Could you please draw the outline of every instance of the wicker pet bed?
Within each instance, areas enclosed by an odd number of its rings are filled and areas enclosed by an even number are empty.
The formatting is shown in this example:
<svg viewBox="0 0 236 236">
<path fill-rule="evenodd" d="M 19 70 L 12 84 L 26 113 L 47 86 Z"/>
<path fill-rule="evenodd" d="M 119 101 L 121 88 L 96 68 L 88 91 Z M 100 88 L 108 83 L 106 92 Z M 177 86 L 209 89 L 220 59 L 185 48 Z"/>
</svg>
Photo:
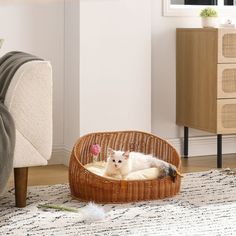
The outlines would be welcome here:
<svg viewBox="0 0 236 236">
<path fill-rule="evenodd" d="M 132 181 L 108 179 L 93 173 L 84 168 L 84 165 L 93 162 L 93 157 L 90 151 L 91 144 L 99 144 L 101 147 L 101 151 L 98 157 L 99 161 L 105 160 L 107 156 L 107 148 L 109 147 L 118 150 L 127 150 L 145 153 L 148 154 L 152 154 L 176 166 L 180 172 L 181 164 L 181 160 L 177 152 L 169 143 L 162 139 L 151 134 L 135 131 L 125 131 L 123 132 L 116 132 L 94 133 L 81 137 L 75 145 L 72 151 L 69 168 L 69 180 L 72 197 L 84 201 L 93 201 L 99 203 L 120 203 L 151 200 L 174 196 L 180 189 L 181 179 L 178 175 L 174 183 L 169 176 L 163 179 L 147 180 L 132 180 Z"/>
</svg>

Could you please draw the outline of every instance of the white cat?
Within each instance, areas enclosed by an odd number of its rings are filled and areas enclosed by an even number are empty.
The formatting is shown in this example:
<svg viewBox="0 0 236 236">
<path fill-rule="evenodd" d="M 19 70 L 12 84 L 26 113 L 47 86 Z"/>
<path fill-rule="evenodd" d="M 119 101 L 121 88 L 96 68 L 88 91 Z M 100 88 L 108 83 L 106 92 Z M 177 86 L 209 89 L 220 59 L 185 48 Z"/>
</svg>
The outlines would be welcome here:
<svg viewBox="0 0 236 236">
<path fill-rule="evenodd" d="M 108 157 L 107 162 L 105 168 L 104 175 L 111 176 L 117 175 L 121 175 L 124 180 L 128 174 L 134 171 L 136 171 L 154 167 L 159 168 L 160 172 L 159 176 L 160 178 L 169 175 L 173 178 L 172 179 L 173 181 L 176 179 L 173 179 L 177 175 L 176 170 L 176 168 L 172 165 L 166 162 L 154 157 L 151 155 L 146 155 L 141 153 L 135 152 L 130 152 L 116 151 L 112 149 L 108 148 Z"/>
</svg>

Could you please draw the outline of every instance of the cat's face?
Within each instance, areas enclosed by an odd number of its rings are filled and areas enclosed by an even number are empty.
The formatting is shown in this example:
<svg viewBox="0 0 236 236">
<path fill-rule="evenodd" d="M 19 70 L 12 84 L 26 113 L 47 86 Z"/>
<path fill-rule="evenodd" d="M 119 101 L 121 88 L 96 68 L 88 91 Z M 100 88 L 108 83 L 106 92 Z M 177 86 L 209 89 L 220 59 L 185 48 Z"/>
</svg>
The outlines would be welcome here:
<svg viewBox="0 0 236 236">
<path fill-rule="evenodd" d="M 112 149 L 108 149 L 108 157 L 109 157 L 108 161 L 109 161 L 111 165 L 113 165 L 115 169 L 119 169 L 123 167 L 122 166 L 126 164 L 128 160 L 129 156 L 129 152 L 117 151 L 116 151 Z"/>
</svg>

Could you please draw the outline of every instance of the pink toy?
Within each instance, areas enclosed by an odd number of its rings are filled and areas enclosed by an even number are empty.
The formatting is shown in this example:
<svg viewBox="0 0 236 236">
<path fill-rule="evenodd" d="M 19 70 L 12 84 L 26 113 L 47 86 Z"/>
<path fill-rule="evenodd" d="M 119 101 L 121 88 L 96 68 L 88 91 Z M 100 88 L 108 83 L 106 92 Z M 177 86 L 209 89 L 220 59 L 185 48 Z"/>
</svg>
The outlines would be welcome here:
<svg viewBox="0 0 236 236">
<path fill-rule="evenodd" d="M 101 149 L 99 145 L 97 144 L 93 144 L 91 147 L 91 153 L 93 154 L 94 160 L 95 161 L 97 161 L 97 158 L 99 154 Z"/>
</svg>

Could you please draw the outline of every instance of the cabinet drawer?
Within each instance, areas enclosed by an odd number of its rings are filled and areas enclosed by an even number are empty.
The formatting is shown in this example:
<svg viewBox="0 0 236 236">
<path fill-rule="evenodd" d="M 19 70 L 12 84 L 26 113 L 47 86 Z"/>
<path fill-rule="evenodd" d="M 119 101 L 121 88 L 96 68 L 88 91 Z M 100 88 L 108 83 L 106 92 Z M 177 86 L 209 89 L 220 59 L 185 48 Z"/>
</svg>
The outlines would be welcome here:
<svg viewBox="0 0 236 236">
<path fill-rule="evenodd" d="M 221 63 L 236 63 L 236 30 L 234 29 L 219 29 L 218 34 L 218 62 Z"/>
<path fill-rule="evenodd" d="M 218 85 L 217 94 L 218 98 L 236 98 L 236 64 L 218 64 L 217 71 L 218 69 L 217 75 L 218 79 L 217 80 L 217 87 Z"/>
<path fill-rule="evenodd" d="M 235 133 L 236 131 L 236 99 L 220 99 L 222 100 L 217 100 L 217 133 L 226 134 Z"/>
</svg>

